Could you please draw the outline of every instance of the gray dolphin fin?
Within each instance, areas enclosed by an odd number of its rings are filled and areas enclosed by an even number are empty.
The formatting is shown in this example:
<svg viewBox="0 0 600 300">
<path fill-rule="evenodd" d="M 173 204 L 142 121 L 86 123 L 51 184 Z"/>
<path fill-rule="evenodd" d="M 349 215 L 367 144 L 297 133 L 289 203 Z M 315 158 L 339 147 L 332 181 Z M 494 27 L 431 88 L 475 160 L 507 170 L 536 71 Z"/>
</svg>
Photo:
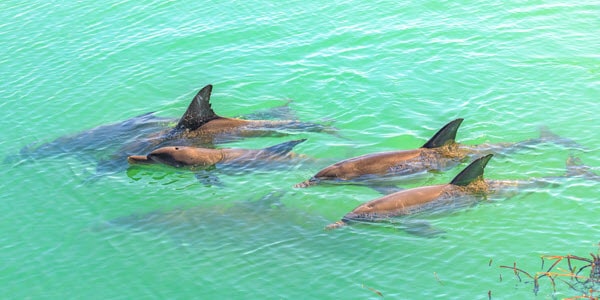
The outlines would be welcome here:
<svg viewBox="0 0 600 300">
<path fill-rule="evenodd" d="M 391 184 L 378 184 L 368 185 L 368 187 L 374 190 L 383 195 L 388 195 L 405 189 L 406 188 L 398 187 L 396 185 L 389 183 Z"/>
<path fill-rule="evenodd" d="M 405 232 L 421 237 L 430 238 L 441 236 L 442 234 L 447 233 L 443 230 L 436 228 L 428 222 L 423 220 L 411 220 L 409 221 L 403 221 L 403 228 Z"/>
<path fill-rule="evenodd" d="M 461 124 L 464 119 L 459 118 L 450 122 L 443 127 L 428 141 L 421 148 L 435 148 L 444 146 L 450 143 L 454 143 L 456 137 L 457 131 Z"/>
<path fill-rule="evenodd" d="M 216 186 L 217 187 L 223 187 L 225 186 L 218 176 L 214 171 L 216 167 L 212 166 L 207 169 L 197 170 L 194 173 L 195 178 L 206 187 Z"/>
<path fill-rule="evenodd" d="M 567 169 L 566 177 L 581 177 L 588 180 L 600 181 L 600 175 L 593 172 L 591 167 L 584 164 L 579 157 L 571 156 L 567 159 L 566 165 Z"/>
<path fill-rule="evenodd" d="M 210 103 L 210 98 L 212 90 L 212 85 L 209 84 L 202 88 L 192 100 L 185 113 L 180 119 L 175 129 L 180 130 L 186 129 L 190 130 L 194 130 L 208 122 L 215 119 L 220 118 L 213 110 Z"/>
<path fill-rule="evenodd" d="M 301 139 L 297 140 L 294 140 L 275 145 L 264 149 L 264 151 L 270 152 L 274 154 L 280 155 L 284 155 L 288 153 L 297 145 L 307 140 L 305 139 Z"/>
<path fill-rule="evenodd" d="M 493 155 L 492 153 L 487 155 L 479 158 L 475 160 L 455 177 L 451 182 L 451 184 L 461 186 L 465 186 L 477 180 L 482 179 L 485 167 Z"/>
</svg>

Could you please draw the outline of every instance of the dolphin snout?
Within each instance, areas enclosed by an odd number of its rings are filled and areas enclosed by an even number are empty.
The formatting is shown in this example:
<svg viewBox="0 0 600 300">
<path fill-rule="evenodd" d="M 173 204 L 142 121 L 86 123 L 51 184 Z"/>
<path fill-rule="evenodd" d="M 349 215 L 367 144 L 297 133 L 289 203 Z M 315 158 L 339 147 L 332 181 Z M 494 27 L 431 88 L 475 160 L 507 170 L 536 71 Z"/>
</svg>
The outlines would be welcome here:
<svg viewBox="0 0 600 300">
<path fill-rule="evenodd" d="M 133 156 L 129 156 L 127 159 L 130 164 L 146 164 L 151 163 L 153 162 L 151 158 L 149 156 L 137 155 L 131 155 Z"/>
</svg>

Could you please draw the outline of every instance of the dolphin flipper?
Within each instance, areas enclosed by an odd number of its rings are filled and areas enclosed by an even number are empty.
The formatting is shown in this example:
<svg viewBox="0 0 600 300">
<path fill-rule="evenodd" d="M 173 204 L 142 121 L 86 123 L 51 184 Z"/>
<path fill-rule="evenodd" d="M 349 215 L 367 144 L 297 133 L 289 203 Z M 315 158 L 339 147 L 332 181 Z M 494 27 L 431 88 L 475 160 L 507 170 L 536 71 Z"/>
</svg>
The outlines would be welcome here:
<svg viewBox="0 0 600 300">
<path fill-rule="evenodd" d="M 454 143 L 456 137 L 457 131 L 461 124 L 464 119 L 459 118 L 450 122 L 443 127 L 427 142 L 421 148 L 436 148 L 444 146 L 450 143 Z"/>
<path fill-rule="evenodd" d="M 438 229 L 433 226 L 428 222 L 423 220 L 412 220 L 403 222 L 402 229 L 407 233 L 421 237 L 425 237 L 430 238 L 439 236 L 447 232 L 443 230 Z"/>
<path fill-rule="evenodd" d="M 374 190 L 383 195 L 387 195 L 404 190 L 404 188 L 398 187 L 395 185 L 391 184 L 387 185 L 383 184 L 376 184 L 372 185 L 367 186 Z"/>
<path fill-rule="evenodd" d="M 202 88 L 193 99 L 184 114 L 175 128 L 177 130 L 194 130 L 212 120 L 220 118 L 213 110 L 210 103 L 210 98 L 212 90 L 212 85 L 209 84 Z"/>
<path fill-rule="evenodd" d="M 487 155 L 479 158 L 474 161 L 462 171 L 452 180 L 450 184 L 461 186 L 466 186 L 475 181 L 482 179 L 485 167 L 493 155 L 492 153 Z"/>
<path fill-rule="evenodd" d="M 199 170 L 194 173 L 195 178 L 206 187 L 216 186 L 219 187 L 223 187 L 225 186 L 216 174 L 215 174 L 208 169 L 202 169 L 204 170 Z"/>
<path fill-rule="evenodd" d="M 264 151 L 272 153 L 278 155 L 285 155 L 291 151 L 295 146 L 307 140 L 305 139 L 300 139 L 298 140 L 294 140 L 275 145 L 264 149 Z"/>
</svg>

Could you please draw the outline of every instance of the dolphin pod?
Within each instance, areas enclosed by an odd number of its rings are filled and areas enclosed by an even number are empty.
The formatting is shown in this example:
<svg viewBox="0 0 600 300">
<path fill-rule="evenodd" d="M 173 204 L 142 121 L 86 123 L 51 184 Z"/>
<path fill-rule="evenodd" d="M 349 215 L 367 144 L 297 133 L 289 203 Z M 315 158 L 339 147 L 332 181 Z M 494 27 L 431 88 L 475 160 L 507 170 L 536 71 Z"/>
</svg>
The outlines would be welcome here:
<svg viewBox="0 0 600 300">
<path fill-rule="evenodd" d="M 9 162 L 67 155 L 73 155 L 85 161 L 96 161 L 98 165 L 98 171 L 109 173 L 126 169 L 128 156 L 146 153 L 161 147 L 170 146 L 183 146 L 212 147 L 216 144 L 227 143 L 241 138 L 263 136 L 281 136 L 288 135 L 290 131 L 335 133 L 335 129 L 329 126 L 294 120 L 254 120 L 223 117 L 216 114 L 212 108 L 210 101 L 213 85 L 206 85 L 197 93 L 189 104 L 184 114 L 178 119 L 154 116 L 154 113 L 148 113 L 117 123 L 97 127 L 77 134 L 60 137 L 52 141 L 39 145 L 32 145 L 22 148 L 19 157 L 7 157 L 5 161 Z"/>
<path fill-rule="evenodd" d="M 325 227 L 327 229 L 334 229 L 358 222 L 375 222 L 386 221 L 392 218 L 406 216 L 428 211 L 445 210 L 454 210 L 473 205 L 483 200 L 488 200 L 488 196 L 526 187 L 539 187 L 554 184 L 558 180 L 570 177 L 578 177 L 593 181 L 600 181 L 600 176 L 594 173 L 576 157 L 569 157 L 566 162 L 567 172 L 561 176 L 536 178 L 524 180 L 489 180 L 484 178 L 484 169 L 494 154 L 489 154 L 475 160 L 458 174 L 450 183 L 418 187 L 400 191 L 380 197 L 362 204 L 343 216 L 341 220 L 335 222 Z"/>
<path fill-rule="evenodd" d="M 213 85 L 206 85 L 193 98 L 182 117 L 177 120 L 157 117 L 149 113 L 119 123 L 101 126 L 74 136 L 63 137 L 36 147 L 26 147 L 21 151 L 24 156 L 51 156 L 63 153 L 85 153 L 108 149 L 111 142 L 119 146 L 118 151 L 107 160 L 116 164 L 162 164 L 178 168 L 207 169 L 217 164 L 230 164 L 243 167 L 269 161 L 285 161 L 296 156 L 291 150 L 306 139 L 293 140 L 261 149 L 249 149 L 229 148 L 213 149 L 215 144 L 248 137 L 285 135 L 288 130 L 298 130 L 308 132 L 333 132 L 332 128 L 322 125 L 291 120 L 252 120 L 224 117 L 215 114 L 210 102 Z M 508 186 L 518 186 L 525 183 L 510 181 L 491 181 L 483 178 L 484 169 L 494 153 L 506 154 L 506 149 L 518 149 L 545 142 L 574 143 L 545 131 L 537 138 L 520 142 L 491 145 L 463 145 L 456 142 L 457 132 L 464 119 L 458 118 L 447 123 L 419 148 L 367 154 L 343 160 L 326 167 L 307 180 L 295 185 L 298 189 L 326 182 L 359 182 L 365 179 L 408 175 L 426 171 L 441 171 L 457 165 L 469 158 L 475 159 L 449 183 L 414 188 L 397 192 L 363 203 L 326 228 L 333 229 L 355 222 L 374 222 L 439 209 L 455 209 L 476 203 L 489 194 L 493 194 Z M 587 179 L 600 181 L 600 177 L 576 158 L 569 158 L 566 176 L 580 176 Z"/>
<path fill-rule="evenodd" d="M 565 140 L 549 132 L 544 130 L 539 138 L 513 143 L 470 145 L 464 145 L 456 142 L 456 136 L 463 119 L 459 118 L 448 123 L 437 132 L 422 146 L 415 149 L 373 153 L 346 159 L 331 165 L 319 171 L 309 179 L 294 186 L 298 188 L 310 187 L 321 183 L 352 182 L 359 182 L 377 177 L 394 176 L 404 176 L 426 171 L 442 171 L 457 165 L 466 158 L 517 150 L 541 143 L 548 142 L 565 143 Z"/>
</svg>

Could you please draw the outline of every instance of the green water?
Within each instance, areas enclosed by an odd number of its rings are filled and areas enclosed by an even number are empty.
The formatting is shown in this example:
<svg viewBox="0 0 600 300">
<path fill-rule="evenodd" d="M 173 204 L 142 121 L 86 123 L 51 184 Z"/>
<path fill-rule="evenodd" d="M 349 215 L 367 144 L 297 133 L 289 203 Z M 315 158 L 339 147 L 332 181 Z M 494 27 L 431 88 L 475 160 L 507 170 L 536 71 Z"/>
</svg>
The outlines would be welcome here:
<svg viewBox="0 0 600 300">
<path fill-rule="evenodd" d="M 421 216 L 446 234 L 432 238 L 418 237 L 393 227 L 359 226 L 324 232 L 323 227 L 365 201 L 381 196 L 374 189 L 358 186 L 326 186 L 303 189 L 291 188 L 331 162 L 367 153 L 419 147 L 439 128 L 454 118 L 466 118 L 457 137 L 464 144 L 517 141 L 538 137 L 540 125 L 587 148 L 585 152 L 550 143 L 491 159 L 485 176 L 498 180 L 563 175 L 567 157 L 572 153 L 600 174 L 600 55 L 600 4 L 596 1 L 414 1 L 340 1 L 329 3 L 298 1 L 274 2 L 233 1 L 82 2 L 0 1 L 0 41 L 4 50 L 0 56 L 2 128 L 0 156 L 7 158 L 1 178 L 0 295 L 13 299 L 102 299 L 189 298 L 224 299 L 379 299 L 377 292 L 390 299 L 489 299 L 533 299 L 532 284 L 520 283 L 499 265 L 514 264 L 533 272 L 540 271 L 540 254 L 577 254 L 583 256 L 598 251 L 598 182 L 573 177 L 556 186 L 530 190 L 511 197 L 439 216 Z M 339 133 L 294 133 L 290 136 L 239 140 L 227 146 L 258 148 L 297 138 L 309 139 L 294 150 L 318 160 L 284 169 L 218 175 L 223 186 L 205 186 L 191 173 L 162 168 L 113 173 L 94 180 L 96 163 L 69 154 L 29 161 L 11 159 L 22 148 L 153 111 L 161 116 L 178 118 L 199 87 L 214 83 L 213 108 L 223 116 L 239 116 L 289 103 L 298 120 L 333 124 Z M 424 175 L 406 187 L 448 182 L 464 165 L 446 172 Z M 551 299 L 553 294 L 549 281 L 543 281 L 537 299 Z M 559 284 L 558 298 L 580 295 Z"/>
</svg>

